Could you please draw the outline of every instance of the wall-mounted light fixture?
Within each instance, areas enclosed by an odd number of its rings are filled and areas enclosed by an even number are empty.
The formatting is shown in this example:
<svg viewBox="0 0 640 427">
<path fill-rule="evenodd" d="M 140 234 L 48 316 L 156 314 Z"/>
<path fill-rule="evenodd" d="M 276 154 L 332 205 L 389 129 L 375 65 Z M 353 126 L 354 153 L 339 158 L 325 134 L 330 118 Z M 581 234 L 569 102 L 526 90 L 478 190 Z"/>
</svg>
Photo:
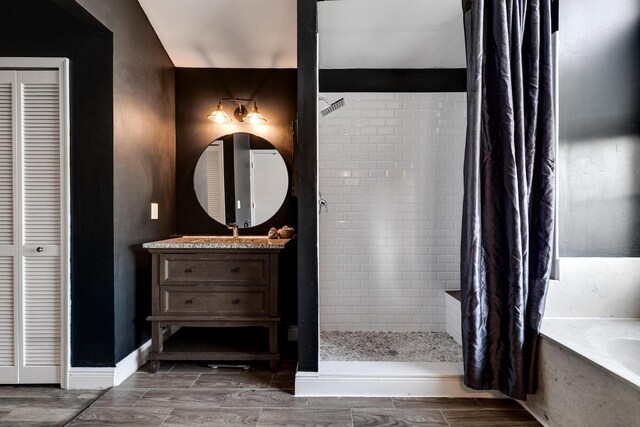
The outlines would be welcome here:
<svg viewBox="0 0 640 427">
<path fill-rule="evenodd" d="M 222 103 L 225 102 L 234 102 L 237 106 L 233 113 L 236 120 L 253 124 L 266 124 L 267 120 L 259 113 L 256 101 L 252 98 L 220 98 L 216 109 L 208 117 L 208 119 L 216 123 L 222 124 L 231 122 L 231 118 L 224 111 Z M 250 113 L 242 103 L 251 103 L 252 101 L 253 105 Z"/>
</svg>

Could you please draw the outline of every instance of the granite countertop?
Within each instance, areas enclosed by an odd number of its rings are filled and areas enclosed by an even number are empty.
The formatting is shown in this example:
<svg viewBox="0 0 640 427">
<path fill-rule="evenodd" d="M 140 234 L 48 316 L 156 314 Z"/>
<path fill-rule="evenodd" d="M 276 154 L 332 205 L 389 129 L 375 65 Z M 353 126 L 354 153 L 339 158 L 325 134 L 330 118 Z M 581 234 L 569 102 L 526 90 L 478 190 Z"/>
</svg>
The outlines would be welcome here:
<svg viewBox="0 0 640 427">
<path fill-rule="evenodd" d="M 273 248 L 283 248 L 292 239 L 269 239 L 265 236 L 240 236 L 236 238 L 229 236 L 184 236 L 180 237 L 145 243 L 142 246 L 147 249 L 250 249 Z"/>
</svg>

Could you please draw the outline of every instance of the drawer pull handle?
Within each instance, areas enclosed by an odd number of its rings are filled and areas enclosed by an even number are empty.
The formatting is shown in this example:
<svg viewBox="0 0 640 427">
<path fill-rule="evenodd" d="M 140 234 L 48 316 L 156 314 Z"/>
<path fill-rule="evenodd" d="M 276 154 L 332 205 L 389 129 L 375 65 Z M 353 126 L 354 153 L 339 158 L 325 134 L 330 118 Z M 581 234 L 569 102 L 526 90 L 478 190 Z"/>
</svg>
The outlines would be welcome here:
<svg viewBox="0 0 640 427">
<path fill-rule="evenodd" d="M 231 302 L 234 304 L 239 304 L 241 300 L 240 299 L 236 299 Z"/>
<path fill-rule="evenodd" d="M 240 271 L 240 267 L 235 267 L 237 268 L 233 268 L 231 271 L 235 273 L 241 272 Z"/>
<path fill-rule="evenodd" d="M 186 274 L 187 273 L 191 273 L 194 272 L 194 268 L 192 266 L 191 268 L 185 269 Z"/>
<path fill-rule="evenodd" d="M 185 300 L 185 304 L 192 304 L 194 303 L 194 299 L 187 299 L 189 300 Z"/>
</svg>

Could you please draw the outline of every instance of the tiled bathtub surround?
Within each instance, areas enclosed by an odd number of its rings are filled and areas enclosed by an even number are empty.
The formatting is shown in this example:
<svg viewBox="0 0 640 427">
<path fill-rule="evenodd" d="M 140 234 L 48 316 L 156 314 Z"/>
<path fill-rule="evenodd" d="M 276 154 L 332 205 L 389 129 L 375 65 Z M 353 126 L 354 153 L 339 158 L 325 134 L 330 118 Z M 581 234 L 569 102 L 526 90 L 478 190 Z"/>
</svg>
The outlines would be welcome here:
<svg viewBox="0 0 640 427">
<path fill-rule="evenodd" d="M 325 331 L 321 333 L 320 346 L 320 360 L 325 361 L 392 361 L 415 362 L 462 362 L 462 348 L 451 336 L 444 332 L 347 332 Z"/>
<path fill-rule="evenodd" d="M 463 158 L 466 123 L 466 98 L 464 93 L 322 93 L 331 100 L 345 97 L 346 106 L 319 120 L 319 191 L 328 204 L 328 211 L 320 215 L 320 298 L 321 330 L 328 331 L 445 331 L 445 310 L 444 289 L 459 289 L 459 256 Z"/>
</svg>

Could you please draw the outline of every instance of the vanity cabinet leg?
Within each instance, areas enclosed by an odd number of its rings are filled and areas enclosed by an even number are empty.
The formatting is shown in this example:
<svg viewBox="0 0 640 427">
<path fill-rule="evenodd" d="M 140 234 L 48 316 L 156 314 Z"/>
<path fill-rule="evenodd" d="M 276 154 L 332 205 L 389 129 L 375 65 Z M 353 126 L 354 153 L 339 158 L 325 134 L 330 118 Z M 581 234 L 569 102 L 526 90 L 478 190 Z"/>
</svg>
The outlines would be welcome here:
<svg viewBox="0 0 640 427">
<path fill-rule="evenodd" d="M 163 338 L 162 327 L 159 322 L 152 322 L 151 329 L 152 334 L 151 353 L 153 355 L 157 355 L 162 352 L 163 344 Z M 156 373 L 159 369 L 160 361 L 158 360 L 150 360 L 149 364 L 149 368 L 152 373 Z"/>
<path fill-rule="evenodd" d="M 269 327 L 269 352 L 272 354 L 278 354 L 278 324 L 271 324 Z M 276 372 L 278 368 L 278 360 L 270 360 L 270 368 L 272 372 Z"/>
<path fill-rule="evenodd" d="M 161 324 L 158 322 L 152 322 L 151 333 L 152 331 L 152 340 L 151 351 L 157 353 L 161 353 L 163 348 L 163 333 Z"/>
</svg>

